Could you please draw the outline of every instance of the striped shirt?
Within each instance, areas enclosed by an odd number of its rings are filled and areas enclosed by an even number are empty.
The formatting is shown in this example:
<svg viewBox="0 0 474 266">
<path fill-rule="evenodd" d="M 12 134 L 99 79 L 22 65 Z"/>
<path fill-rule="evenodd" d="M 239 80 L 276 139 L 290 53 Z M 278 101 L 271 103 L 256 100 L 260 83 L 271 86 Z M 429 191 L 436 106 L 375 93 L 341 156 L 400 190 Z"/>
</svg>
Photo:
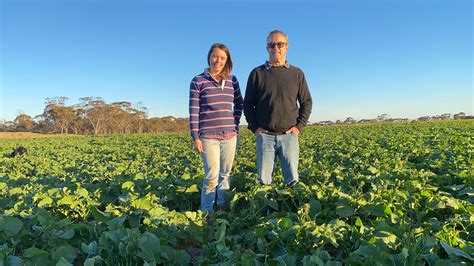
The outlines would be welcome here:
<svg viewBox="0 0 474 266">
<path fill-rule="evenodd" d="M 229 134 L 233 132 L 238 132 L 238 126 L 240 122 L 243 106 L 243 100 L 237 79 L 234 75 L 230 74 L 224 82 L 220 83 L 215 80 L 206 69 L 206 71 L 194 77 L 190 84 L 189 103 L 189 112 L 190 132 L 193 139 L 194 140 L 207 134 L 212 136 Z"/>
</svg>

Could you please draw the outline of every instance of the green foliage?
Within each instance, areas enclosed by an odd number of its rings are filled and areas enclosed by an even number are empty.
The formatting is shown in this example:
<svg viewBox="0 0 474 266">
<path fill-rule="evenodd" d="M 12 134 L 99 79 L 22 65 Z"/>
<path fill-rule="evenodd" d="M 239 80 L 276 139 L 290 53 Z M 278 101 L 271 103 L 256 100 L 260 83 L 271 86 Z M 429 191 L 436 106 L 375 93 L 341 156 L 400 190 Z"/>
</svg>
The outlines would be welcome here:
<svg viewBox="0 0 474 266">
<path fill-rule="evenodd" d="M 262 265 L 466 265 L 474 263 L 474 209 L 473 202 L 474 123 L 470 121 L 444 121 L 437 122 L 314 127 L 306 128 L 300 138 L 300 183 L 291 189 L 283 185 L 280 167 L 275 167 L 273 186 L 259 186 L 256 180 L 255 147 L 253 134 L 245 130 L 241 131 L 238 151 L 233 167 L 231 188 L 228 192 L 229 211 L 206 214 L 199 211 L 200 191 L 204 173 L 200 157 L 193 151 L 191 140 L 187 134 L 127 135 L 93 137 L 72 137 L 52 139 L 1 139 L 0 145 L 0 183 L 0 265 L 166 265 L 213 264 Z M 16 158 L 7 156 L 13 148 L 20 145 L 27 147 L 30 154 Z"/>
</svg>

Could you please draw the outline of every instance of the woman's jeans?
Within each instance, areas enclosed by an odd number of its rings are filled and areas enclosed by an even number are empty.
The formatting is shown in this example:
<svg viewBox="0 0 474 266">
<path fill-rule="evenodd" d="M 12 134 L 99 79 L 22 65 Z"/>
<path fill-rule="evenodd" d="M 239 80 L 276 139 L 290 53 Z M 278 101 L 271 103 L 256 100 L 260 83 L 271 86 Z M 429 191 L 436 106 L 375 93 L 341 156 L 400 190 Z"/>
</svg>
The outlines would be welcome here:
<svg viewBox="0 0 474 266">
<path fill-rule="evenodd" d="M 222 207 L 225 203 L 225 191 L 229 189 L 230 174 L 236 150 L 237 136 L 232 137 L 232 138 L 224 140 L 220 139 L 211 139 L 201 138 L 203 149 L 201 156 L 204 164 L 204 168 L 206 176 L 203 181 L 201 197 L 201 210 L 203 211 L 212 212 L 217 193 L 217 205 Z"/>
<path fill-rule="evenodd" d="M 284 183 L 289 186 L 292 186 L 299 181 L 298 171 L 299 149 L 298 136 L 292 134 L 274 135 L 262 133 L 256 137 L 256 151 L 257 159 L 258 177 L 260 184 L 269 185 L 272 183 L 272 175 L 277 155 L 280 159 Z"/>
</svg>

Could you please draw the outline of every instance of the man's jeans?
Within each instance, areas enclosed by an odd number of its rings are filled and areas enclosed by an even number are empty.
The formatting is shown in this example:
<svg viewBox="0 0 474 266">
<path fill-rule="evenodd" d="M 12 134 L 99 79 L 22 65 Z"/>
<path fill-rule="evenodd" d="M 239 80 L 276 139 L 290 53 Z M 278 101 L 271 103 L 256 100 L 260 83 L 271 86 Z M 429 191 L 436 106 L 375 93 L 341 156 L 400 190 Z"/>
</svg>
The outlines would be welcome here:
<svg viewBox="0 0 474 266">
<path fill-rule="evenodd" d="M 230 174 L 236 150 L 237 136 L 233 137 L 225 140 L 217 139 L 211 139 L 201 138 L 203 149 L 201 156 L 204 164 L 205 176 L 202 187 L 201 200 L 201 210 L 203 211 L 212 212 L 217 193 L 217 205 L 222 207 L 225 203 L 225 191 L 229 189 L 229 184 Z"/>
<path fill-rule="evenodd" d="M 256 149 L 257 159 L 258 177 L 261 184 L 270 185 L 272 181 L 272 175 L 274 167 L 276 163 L 276 156 L 278 155 L 280 159 L 285 184 L 289 186 L 296 184 L 299 180 L 298 171 L 299 149 L 298 136 L 292 134 L 272 135 L 262 133 L 256 137 Z"/>
</svg>

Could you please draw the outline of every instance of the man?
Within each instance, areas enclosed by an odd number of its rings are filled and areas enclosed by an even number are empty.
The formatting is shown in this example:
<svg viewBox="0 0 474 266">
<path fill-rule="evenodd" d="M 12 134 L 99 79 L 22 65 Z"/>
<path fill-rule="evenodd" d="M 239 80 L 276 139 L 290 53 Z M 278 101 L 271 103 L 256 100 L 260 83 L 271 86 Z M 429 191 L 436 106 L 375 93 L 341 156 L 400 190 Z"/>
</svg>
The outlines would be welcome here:
<svg viewBox="0 0 474 266">
<path fill-rule="evenodd" d="M 264 64 L 253 69 L 249 76 L 244 101 L 244 114 L 248 123 L 248 127 L 256 136 L 256 145 L 258 177 L 261 184 L 270 185 L 272 181 L 272 175 L 277 155 L 280 159 L 285 184 L 291 187 L 299 182 L 298 170 L 299 150 L 298 135 L 307 123 L 312 107 L 312 99 L 303 73 L 300 69 L 289 64 L 286 60 L 286 56 L 288 49 L 288 36 L 280 30 L 274 30 L 267 36 L 267 51 L 270 59 Z"/>
</svg>

